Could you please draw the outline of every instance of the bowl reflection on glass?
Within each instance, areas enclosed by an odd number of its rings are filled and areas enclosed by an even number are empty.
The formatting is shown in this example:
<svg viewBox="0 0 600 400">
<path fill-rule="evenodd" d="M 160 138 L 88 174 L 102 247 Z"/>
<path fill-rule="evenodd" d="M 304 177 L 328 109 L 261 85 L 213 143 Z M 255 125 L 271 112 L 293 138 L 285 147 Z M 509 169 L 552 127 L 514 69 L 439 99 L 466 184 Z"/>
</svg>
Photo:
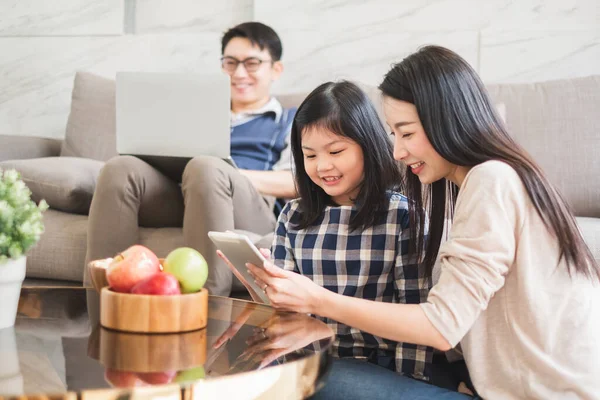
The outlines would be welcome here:
<svg viewBox="0 0 600 400">
<path fill-rule="evenodd" d="M 164 334 L 145 334 L 114 331 L 98 325 L 91 334 L 88 343 L 88 356 L 98 360 L 106 367 L 121 371 L 148 372 L 178 371 L 202 365 L 206 359 L 206 329 L 182 333 Z"/>
</svg>

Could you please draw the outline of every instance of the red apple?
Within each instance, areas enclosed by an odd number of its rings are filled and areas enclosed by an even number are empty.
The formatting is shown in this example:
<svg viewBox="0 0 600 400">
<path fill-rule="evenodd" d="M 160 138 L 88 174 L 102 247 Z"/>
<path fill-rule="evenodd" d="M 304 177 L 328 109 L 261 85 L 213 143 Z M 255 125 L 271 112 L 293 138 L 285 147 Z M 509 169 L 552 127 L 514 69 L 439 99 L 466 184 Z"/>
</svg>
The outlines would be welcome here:
<svg viewBox="0 0 600 400">
<path fill-rule="evenodd" d="M 116 369 L 106 368 L 105 373 L 105 380 L 114 387 L 123 388 L 141 386 L 148 386 L 148 383 L 140 379 L 136 373 L 132 372 L 115 370 Z"/>
<path fill-rule="evenodd" d="M 159 372 L 139 373 L 137 374 L 143 381 L 153 385 L 164 384 L 170 383 L 177 373 L 177 371 L 162 371 L 164 372 Z"/>
<path fill-rule="evenodd" d="M 181 294 L 181 291 L 178 279 L 172 274 L 164 272 L 159 272 L 139 282 L 131 289 L 131 293 L 136 294 L 159 295 L 176 295 Z"/>
<path fill-rule="evenodd" d="M 135 284 L 152 275 L 160 272 L 160 266 L 158 258 L 152 251 L 145 247 L 140 245 L 135 245 L 130 247 L 115 257 L 108 267 L 106 275 L 109 285 L 114 291 L 128 293 Z"/>
</svg>

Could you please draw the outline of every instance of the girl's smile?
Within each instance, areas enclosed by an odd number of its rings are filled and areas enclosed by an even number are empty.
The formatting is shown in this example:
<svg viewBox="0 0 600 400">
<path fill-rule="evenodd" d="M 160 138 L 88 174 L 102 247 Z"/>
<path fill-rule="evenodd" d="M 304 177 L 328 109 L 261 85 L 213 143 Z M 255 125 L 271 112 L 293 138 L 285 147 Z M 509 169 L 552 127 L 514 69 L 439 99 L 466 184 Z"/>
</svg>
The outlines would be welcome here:
<svg viewBox="0 0 600 400">
<path fill-rule="evenodd" d="M 338 184 L 340 181 L 342 177 L 340 176 L 325 176 L 321 178 L 324 184 L 328 186 L 332 186 Z"/>
</svg>

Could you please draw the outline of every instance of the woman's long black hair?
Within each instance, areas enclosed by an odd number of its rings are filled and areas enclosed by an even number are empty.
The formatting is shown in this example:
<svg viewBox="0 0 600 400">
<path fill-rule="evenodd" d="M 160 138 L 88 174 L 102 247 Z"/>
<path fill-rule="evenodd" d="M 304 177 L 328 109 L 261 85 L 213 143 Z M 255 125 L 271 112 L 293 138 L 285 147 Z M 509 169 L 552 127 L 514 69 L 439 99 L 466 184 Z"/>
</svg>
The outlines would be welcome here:
<svg viewBox="0 0 600 400">
<path fill-rule="evenodd" d="M 600 279 L 600 269 L 580 233 L 574 217 L 567 204 L 526 151 L 509 136 L 491 101 L 483 84 L 476 73 L 467 62 L 454 52 L 440 46 L 425 46 L 391 68 L 379 87 L 385 96 L 414 104 L 427 136 L 433 147 L 444 159 L 456 165 L 471 167 L 490 160 L 499 160 L 508 164 L 516 171 L 545 226 L 557 239 L 559 246 L 559 260 L 565 259 L 570 273 L 574 271 L 590 278 L 595 277 Z M 411 251 L 424 255 L 424 261 L 429 270 L 433 268 L 440 246 L 445 219 L 452 219 L 458 188 L 448 180 L 442 179 L 429 185 L 422 185 L 417 177 L 406 169 L 406 194 L 411 201 L 409 205 L 411 237 Z M 424 203 L 430 217 L 427 244 L 422 234 L 425 222 Z"/>
<path fill-rule="evenodd" d="M 357 196 L 354 200 L 358 210 L 350 222 L 350 229 L 364 229 L 375 224 L 378 216 L 387 210 L 389 203 L 386 191 L 397 188 L 401 182 L 400 167 L 393 157 L 393 147 L 371 100 L 357 85 L 348 81 L 324 83 L 312 91 L 298 108 L 292 125 L 291 138 L 291 145 L 295 166 L 296 188 L 300 196 L 301 219 L 299 229 L 305 228 L 315 223 L 321 215 L 326 206 L 332 204 L 330 197 L 310 179 L 305 170 L 302 146 L 302 135 L 309 129 L 322 128 L 340 136 L 345 137 L 357 143 L 362 149 L 364 161 L 364 178 Z"/>
</svg>

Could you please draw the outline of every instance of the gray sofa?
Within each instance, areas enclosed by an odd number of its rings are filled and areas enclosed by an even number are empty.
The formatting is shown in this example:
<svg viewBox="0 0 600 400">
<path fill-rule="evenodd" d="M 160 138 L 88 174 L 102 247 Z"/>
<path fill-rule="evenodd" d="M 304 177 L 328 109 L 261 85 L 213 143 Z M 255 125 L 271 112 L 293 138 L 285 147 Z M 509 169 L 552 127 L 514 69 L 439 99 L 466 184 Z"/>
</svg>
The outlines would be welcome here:
<svg viewBox="0 0 600 400">
<path fill-rule="evenodd" d="M 104 162 L 116 154 L 115 135 L 114 81 L 102 78 L 86 73 L 76 73 L 71 108 L 64 140 L 60 140 L 0 135 L 0 168 L 17 168 L 33 191 L 35 200 L 45 198 L 51 206 L 44 217 L 46 231 L 37 246 L 28 253 L 27 277 L 82 281 L 86 246 L 87 216 L 97 176 Z M 551 181 L 555 183 L 569 203 L 577 216 L 579 225 L 596 259 L 600 260 L 600 160 L 597 156 L 600 151 L 600 76 L 529 84 L 489 85 L 490 95 L 497 104 L 502 104 L 509 130 L 543 167 Z M 162 256 L 183 243 L 182 228 L 140 228 L 140 242 Z M 285 106 L 298 105 L 306 94 L 278 97 Z M 380 101 L 376 88 L 367 88 L 369 94 L 376 102 Z M 263 244 L 269 243 L 269 238 L 262 238 Z M 253 236 L 255 242 L 262 239 L 257 236 Z"/>
</svg>

